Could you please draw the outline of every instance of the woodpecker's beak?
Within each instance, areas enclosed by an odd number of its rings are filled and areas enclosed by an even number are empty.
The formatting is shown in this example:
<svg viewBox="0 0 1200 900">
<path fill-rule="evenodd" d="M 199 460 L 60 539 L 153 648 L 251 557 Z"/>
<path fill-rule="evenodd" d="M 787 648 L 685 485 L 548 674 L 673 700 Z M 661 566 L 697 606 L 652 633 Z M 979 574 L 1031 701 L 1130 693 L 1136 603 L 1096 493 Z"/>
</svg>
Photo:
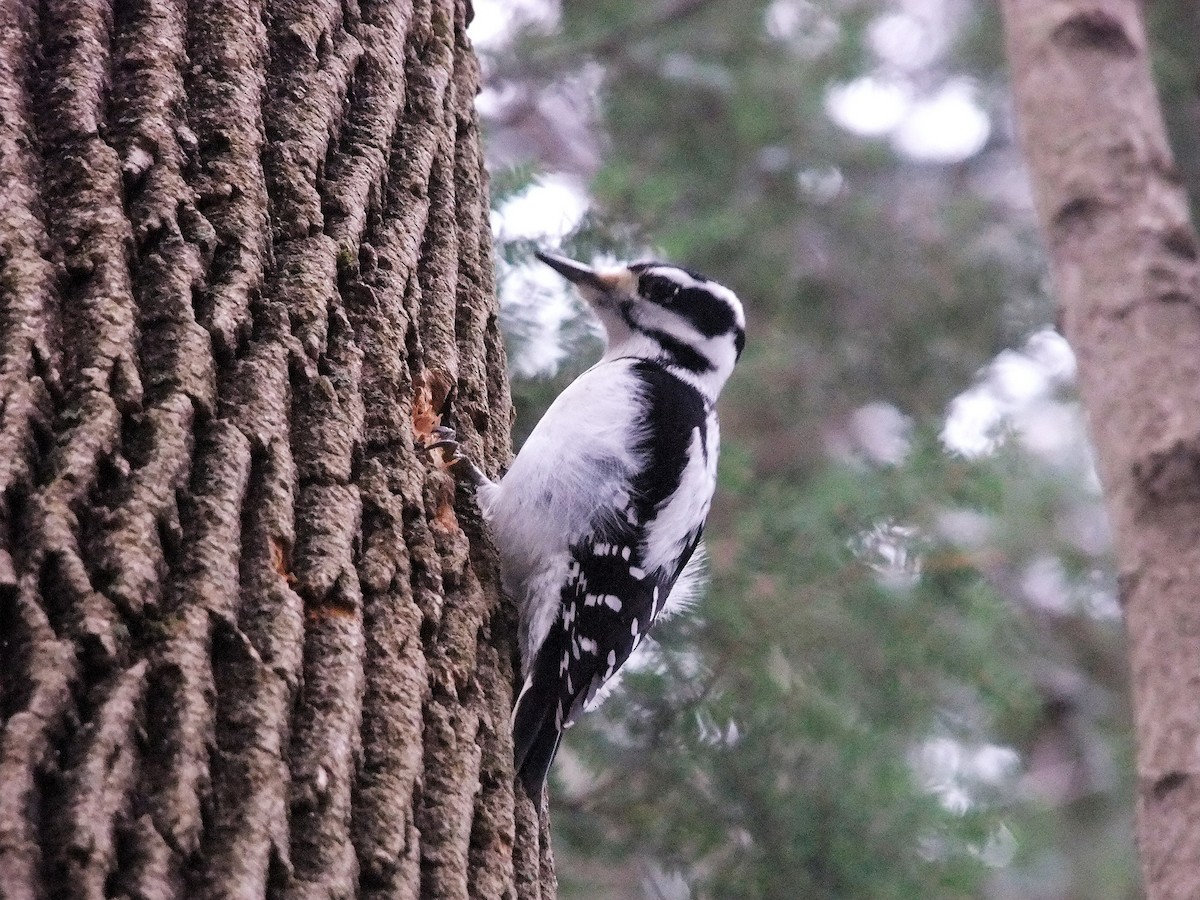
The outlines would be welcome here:
<svg viewBox="0 0 1200 900">
<path fill-rule="evenodd" d="M 636 279 L 628 269 L 619 266 L 613 269 L 599 270 L 562 256 L 535 251 L 537 258 L 554 269 L 578 288 L 584 297 L 593 304 L 607 304 L 611 297 L 634 291 L 636 285 Z"/>
<path fill-rule="evenodd" d="M 582 288 L 590 288 L 603 292 L 608 290 L 610 286 L 595 270 L 590 267 L 562 256 L 535 251 L 535 255 L 538 259 L 552 268 L 572 283 Z"/>
</svg>

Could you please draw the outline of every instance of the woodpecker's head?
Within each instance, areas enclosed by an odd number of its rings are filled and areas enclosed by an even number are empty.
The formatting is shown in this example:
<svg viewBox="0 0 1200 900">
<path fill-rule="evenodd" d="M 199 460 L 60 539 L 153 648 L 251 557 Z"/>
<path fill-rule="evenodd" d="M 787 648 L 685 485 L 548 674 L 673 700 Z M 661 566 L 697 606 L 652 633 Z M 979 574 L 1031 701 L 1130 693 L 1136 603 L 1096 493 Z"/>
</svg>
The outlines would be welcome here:
<svg viewBox="0 0 1200 900">
<path fill-rule="evenodd" d="M 740 301 L 731 290 L 692 271 L 663 262 L 643 261 L 599 270 L 560 256 L 538 252 L 537 257 L 573 283 L 596 313 L 606 331 L 606 357 L 627 356 L 650 358 L 684 371 L 716 396 L 741 354 L 745 338 L 745 315 Z"/>
</svg>

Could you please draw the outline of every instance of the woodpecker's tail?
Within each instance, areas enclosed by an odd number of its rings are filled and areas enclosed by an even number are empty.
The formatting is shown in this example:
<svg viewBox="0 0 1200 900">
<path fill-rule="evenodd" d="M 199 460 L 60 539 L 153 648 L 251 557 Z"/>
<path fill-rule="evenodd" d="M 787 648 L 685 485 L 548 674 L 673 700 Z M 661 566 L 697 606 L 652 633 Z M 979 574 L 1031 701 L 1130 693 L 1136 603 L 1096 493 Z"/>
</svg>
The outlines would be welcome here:
<svg viewBox="0 0 1200 900">
<path fill-rule="evenodd" d="M 553 705 L 543 709 L 535 709 L 532 705 L 519 702 L 514 715 L 514 737 L 516 770 L 528 794 L 535 804 L 540 802 L 547 776 L 562 737 L 562 731 L 556 727 Z M 528 697 L 527 691 L 523 696 Z"/>
<path fill-rule="evenodd" d="M 557 642 L 548 637 L 538 652 L 533 669 L 528 675 L 516 702 L 512 716 L 515 768 L 529 796 L 537 805 L 540 801 L 549 770 L 561 741 L 563 721 L 558 711 L 561 698 L 561 678 Z"/>
</svg>

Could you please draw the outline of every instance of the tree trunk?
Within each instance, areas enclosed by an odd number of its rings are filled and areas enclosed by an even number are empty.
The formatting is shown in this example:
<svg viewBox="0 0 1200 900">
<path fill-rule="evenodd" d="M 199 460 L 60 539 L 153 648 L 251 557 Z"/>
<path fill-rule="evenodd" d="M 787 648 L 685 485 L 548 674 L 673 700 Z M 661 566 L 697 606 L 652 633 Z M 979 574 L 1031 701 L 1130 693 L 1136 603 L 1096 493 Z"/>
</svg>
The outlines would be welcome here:
<svg viewBox="0 0 1200 900">
<path fill-rule="evenodd" d="M 545 822 L 514 784 L 508 719 L 512 700 L 514 610 L 499 601 L 495 564 L 470 503 L 413 445 L 441 414 L 491 470 L 508 456 L 510 406 L 494 296 L 486 185 L 473 106 L 479 71 L 466 37 L 467 0 L 0 0 L 0 895 L 7 897 L 548 897 L 555 890 Z"/>
<path fill-rule="evenodd" d="M 1008 48 L 1024 147 L 1036 193 L 1038 214 L 1048 245 L 1064 330 L 1078 357 L 1080 390 L 1089 418 L 1117 550 L 1120 592 L 1128 629 L 1137 740 L 1138 841 L 1149 898 L 1200 897 L 1200 321 L 1200 267 L 1187 201 L 1174 168 L 1151 75 L 1141 5 L 1135 0 L 1004 0 Z"/>
</svg>

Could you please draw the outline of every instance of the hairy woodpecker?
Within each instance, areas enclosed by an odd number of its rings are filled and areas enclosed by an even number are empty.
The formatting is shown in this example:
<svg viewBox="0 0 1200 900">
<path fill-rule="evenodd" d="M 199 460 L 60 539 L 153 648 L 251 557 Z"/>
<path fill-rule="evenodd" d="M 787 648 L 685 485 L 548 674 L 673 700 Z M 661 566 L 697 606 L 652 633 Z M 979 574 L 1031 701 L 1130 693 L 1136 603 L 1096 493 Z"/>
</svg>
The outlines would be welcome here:
<svg viewBox="0 0 1200 900">
<path fill-rule="evenodd" d="M 659 616 L 672 610 L 699 576 L 699 544 L 715 487 L 719 439 L 716 400 L 743 350 L 746 318 L 734 292 L 688 269 L 649 260 L 599 270 L 557 255 L 538 253 L 537 257 L 572 282 L 597 315 L 606 335 L 604 356 L 563 391 L 545 413 L 500 481 L 491 481 L 461 452 L 451 429 L 440 429 L 435 445 L 448 451 L 453 470 L 475 484 L 478 504 L 500 551 L 503 587 L 518 604 L 523 683 L 512 716 L 516 768 L 530 796 L 538 802 L 564 729 L 597 700 L 597 693 L 623 665 Z"/>
</svg>

